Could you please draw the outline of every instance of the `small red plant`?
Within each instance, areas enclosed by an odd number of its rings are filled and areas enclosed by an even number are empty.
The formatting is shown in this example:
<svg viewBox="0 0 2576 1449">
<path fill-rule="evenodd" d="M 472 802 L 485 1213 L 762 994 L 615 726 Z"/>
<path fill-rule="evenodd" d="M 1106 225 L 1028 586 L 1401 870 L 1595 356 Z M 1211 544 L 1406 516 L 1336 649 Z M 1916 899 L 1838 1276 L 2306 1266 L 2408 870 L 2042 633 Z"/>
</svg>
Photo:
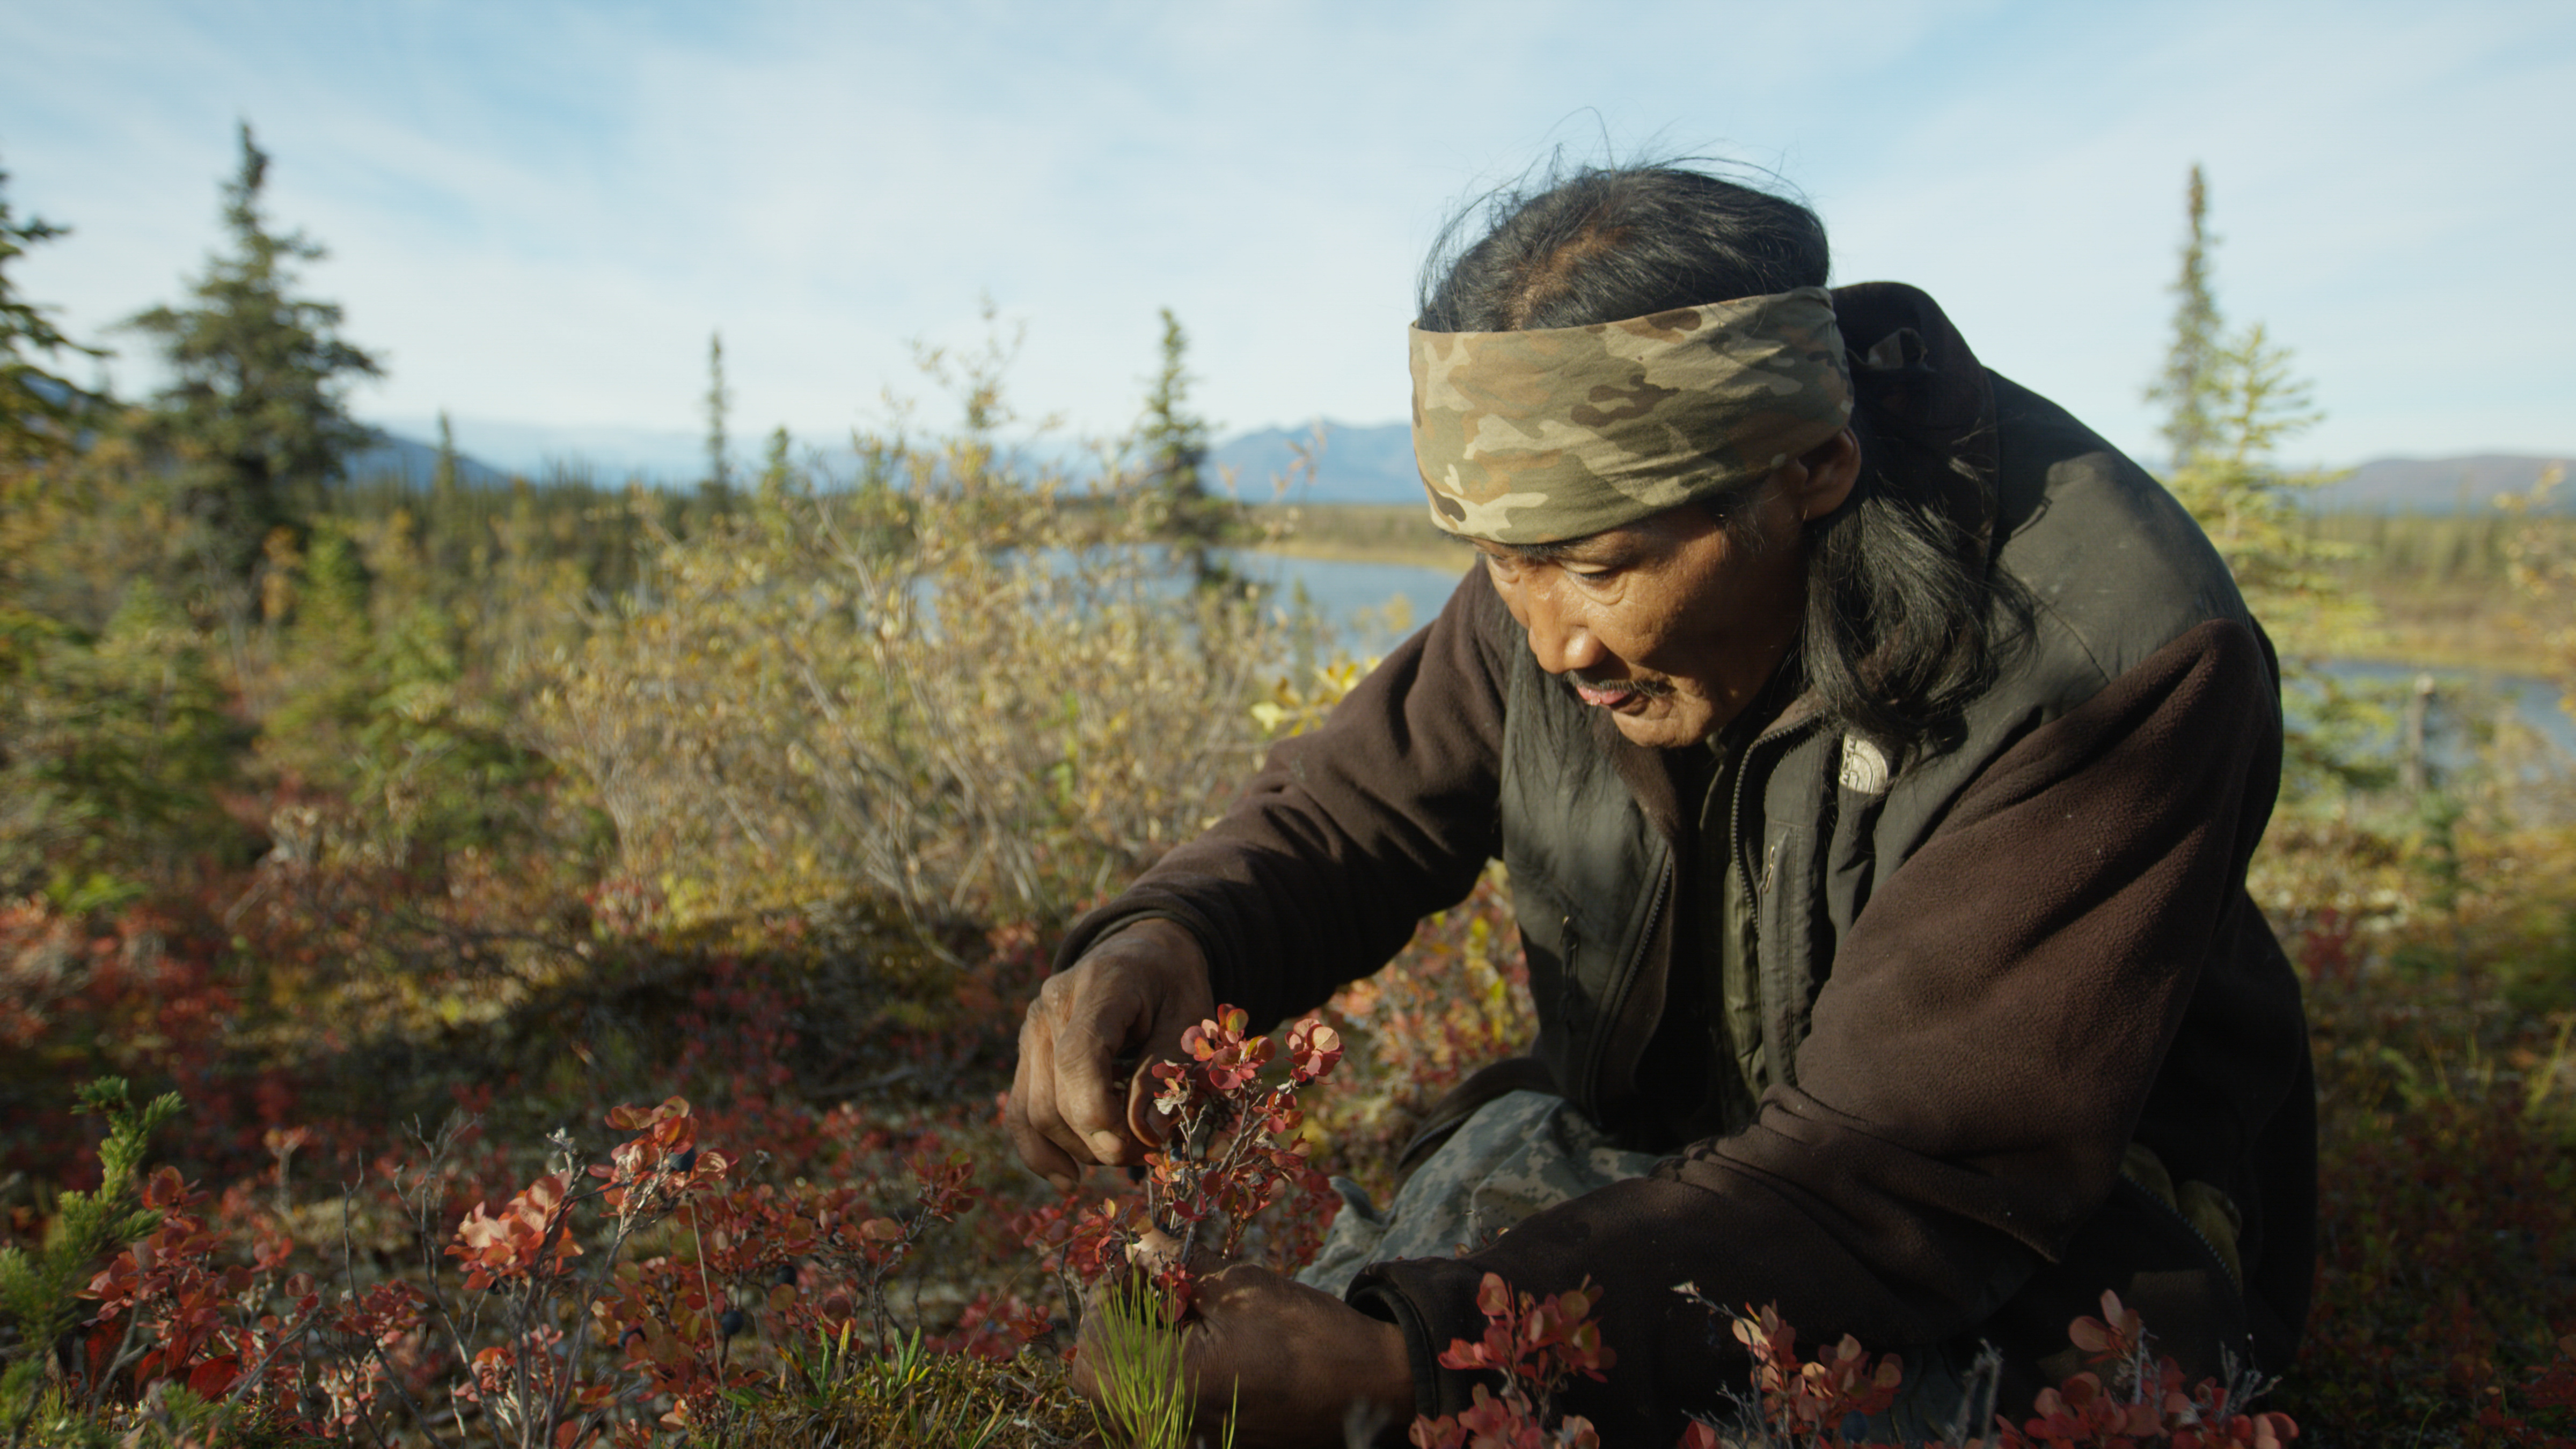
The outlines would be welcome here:
<svg viewBox="0 0 2576 1449">
<path fill-rule="evenodd" d="M 1193 1266 L 1206 1247 L 1228 1262 L 1242 1251 L 1247 1231 L 1261 1212 L 1298 1194 L 1316 1214 L 1334 1198 L 1328 1177 L 1309 1162 L 1297 1092 L 1330 1074 L 1343 1055 L 1338 1033 L 1311 1016 L 1291 1026 L 1281 1043 L 1247 1032 L 1247 1012 L 1221 1005 L 1215 1015 L 1184 1031 L 1181 1044 L 1189 1060 L 1168 1060 L 1153 1067 L 1154 1105 L 1172 1124 L 1163 1148 L 1146 1156 L 1141 1213 L 1113 1198 L 1086 1209 L 1070 1197 L 1023 1219 L 1023 1237 L 1030 1246 L 1087 1284 L 1126 1263 L 1149 1231 L 1169 1241 L 1152 1271 L 1174 1322 L 1186 1313 L 1192 1293 Z M 1285 1046 L 1287 1079 L 1264 1087 L 1260 1075 Z"/>
<path fill-rule="evenodd" d="M 2069 1327 L 2069 1340 L 2111 1375 L 2082 1372 L 2036 1396 L 2031 1417 L 2018 1430 L 1999 1422 L 1998 1449 L 2125 1449 L 2129 1446 L 2166 1446 L 2170 1449 L 2276 1449 L 2300 1433 L 2290 1416 L 2276 1412 L 2248 1413 L 2245 1404 L 2270 1385 L 2258 1376 L 2238 1375 L 2226 1381 L 2206 1378 L 2186 1392 L 2183 1373 L 2170 1357 L 2155 1357 L 2141 1316 L 2107 1289 L 2101 1298 L 2102 1317 L 2079 1316 Z"/>
<path fill-rule="evenodd" d="M 2104 1372 L 2082 1371 L 2037 1395 L 2029 1415 L 2018 1427 L 1998 1415 L 1992 1437 L 1937 1441 L 1957 1449 L 2278 1449 L 2300 1432 L 2284 1413 L 2248 1413 L 2246 1403 L 2271 1385 L 2257 1373 L 2203 1380 L 2186 1393 L 2182 1372 L 2170 1358 L 2155 1357 L 2142 1317 L 2106 1291 L 2100 1318 L 2081 1316 L 2069 1325 L 2069 1340 Z M 1812 1362 L 1799 1357 L 1795 1332 L 1774 1306 L 1733 1313 L 1733 1334 L 1751 1356 L 1752 1400 L 1738 1400 L 1743 1420 L 1733 1431 L 1702 1420 L 1687 1425 L 1679 1449 L 1753 1449 L 1757 1446 L 1810 1446 L 1814 1449 L 1882 1449 L 1878 1442 L 1846 1437 L 1846 1426 L 1884 1414 L 1894 1406 L 1903 1382 L 1903 1364 L 1894 1354 L 1873 1357 L 1849 1334 Z M 1988 1358 L 1970 1378 L 1967 1397 L 1976 1403 L 1982 1384 L 1990 1392 L 1998 1361 Z M 1684 1282 L 1674 1291 L 1715 1311 L 1694 1285 Z"/>
<path fill-rule="evenodd" d="M 1733 1334 L 1751 1355 L 1753 1385 L 1767 1421 L 1787 1429 L 1793 1441 L 1802 1436 L 1813 1439 L 1835 1431 L 1849 1416 L 1882 1414 L 1894 1401 L 1903 1377 L 1902 1359 L 1892 1353 L 1872 1359 L 1855 1337 L 1847 1334 L 1829 1352 L 1813 1361 L 1802 1361 L 1796 1351 L 1796 1330 L 1782 1319 L 1774 1305 L 1755 1312 L 1750 1308 L 1734 1317 Z"/>
<path fill-rule="evenodd" d="M 1481 1279 L 1476 1303 L 1489 1322 L 1480 1340 L 1455 1339 L 1437 1360 L 1444 1368 L 1493 1371 L 1504 1376 L 1503 1392 L 1494 1396 L 1482 1383 L 1473 1386 L 1470 1406 L 1456 1415 L 1418 1417 L 1409 1434 L 1417 1449 L 1598 1449 L 1598 1433 L 1584 1416 L 1568 1415 L 1551 1425 L 1555 1395 L 1578 1373 L 1601 1382 L 1616 1359 L 1615 1352 L 1601 1343 L 1598 1327 L 1589 1318 L 1601 1295 L 1587 1281 L 1575 1288 L 1546 1298 L 1514 1292 L 1500 1276 L 1489 1272 Z"/>
<path fill-rule="evenodd" d="M 208 1196 L 186 1185 L 176 1170 L 164 1166 L 147 1179 L 140 1194 L 143 1206 L 162 1214 L 156 1229 L 117 1255 L 84 1292 L 99 1304 L 85 1348 L 85 1377 L 98 1384 L 131 1371 L 136 1386 L 164 1381 L 182 1384 L 206 1398 L 241 1396 L 273 1386 L 290 1386 L 293 1374 L 286 1352 L 314 1326 L 321 1300 L 308 1274 L 292 1274 L 278 1284 L 292 1316 L 261 1311 L 268 1285 L 288 1255 L 283 1240 L 262 1243 L 248 1266 L 218 1266 L 222 1243 L 198 1211 Z"/>
</svg>

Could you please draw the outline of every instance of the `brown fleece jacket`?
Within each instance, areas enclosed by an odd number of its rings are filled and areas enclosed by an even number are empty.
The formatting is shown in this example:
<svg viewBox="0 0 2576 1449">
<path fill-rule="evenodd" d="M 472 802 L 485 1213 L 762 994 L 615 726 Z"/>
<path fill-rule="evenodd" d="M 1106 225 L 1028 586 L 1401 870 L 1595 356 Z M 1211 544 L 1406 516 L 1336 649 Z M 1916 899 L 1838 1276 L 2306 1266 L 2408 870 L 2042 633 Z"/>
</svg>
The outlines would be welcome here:
<svg viewBox="0 0 2576 1449">
<path fill-rule="evenodd" d="M 2175 642 L 2075 711 L 2035 731 L 1966 793 L 1924 849 L 1889 879 L 1837 954 L 1798 1056 L 1798 1087 L 1773 1086 L 1752 1129 L 1695 1145 L 1648 1178 L 1614 1185 L 1530 1219 L 1467 1258 L 1385 1264 L 1354 1290 L 1420 1334 L 1416 1361 L 1474 1330 L 1473 1289 L 1487 1270 L 1530 1292 L 1557 1292 L 1586 1276 L 1606 1289 L 1598 1316 L 1621 1359 L 1606 1387 L 1579 1384 L 1567 1403 L 1603 1425 L 1668 1437 L 1680 1409 L 1708 1407 L 1707 1384 L 1742 1382 L 1741 1352 L 1672 1287 L 1686 1281 L 1725 1305 L 1775 1304 L 1812 1339 L 1851 1332 L 1880 1349 L 1937 1342 L 1972 1333 L 2105 1200 L 2216 933 L 2237 925 L 2197 903 L 2236 898 L 2263 813 L 2242 808 L 2273 788 L 2260 759 L 2212 744 L 2264 733 L 2269 684 L 2256 643 L 2237 625 L 2213 622 Z M 1436 1406 L 1454 1411 L 1468 1380 L 1445 1372 Z"/>
</svg>

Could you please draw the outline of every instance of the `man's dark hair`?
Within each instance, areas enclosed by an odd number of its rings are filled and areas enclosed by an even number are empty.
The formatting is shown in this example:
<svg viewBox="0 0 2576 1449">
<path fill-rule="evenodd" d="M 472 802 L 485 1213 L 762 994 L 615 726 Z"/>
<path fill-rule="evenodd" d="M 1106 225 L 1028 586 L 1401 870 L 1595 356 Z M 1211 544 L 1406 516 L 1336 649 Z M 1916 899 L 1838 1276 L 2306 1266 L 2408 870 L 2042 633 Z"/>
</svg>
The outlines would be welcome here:
<svg viewBox="0 0 2576 1449">
<path fill-rule="evenodd" d="M 1451 220 L 1424 270 L 1417 327 L 1434 332 L 1506 331 L 1589 325 L 1827 283 L 1831 254 L 1822 221 L 1798 200 L 1681 166 L 1582 167 L 1504 188 Z M 1905 485 L 1912 469 L 1950 469 L 1953 459 L 1878 421 L 1864 385 L 1853 425 L 1862 447 L 1862 471 L 1846 504 L 1809 525 L 1808 599 L 1800 654 L 1806 682 L 1834 718 L 1884 745 L 1926 744 L 1991 680 L 1997 666 L 1995 596 L 1977 531 L 1942 507 L 1940 489 Z M 1741 506 L 1763 483 L 1707 504 L 1732 524 L 1750 516 Z M 1464 241 L 1480 215 L 1482 236 Z"/>
</svg>

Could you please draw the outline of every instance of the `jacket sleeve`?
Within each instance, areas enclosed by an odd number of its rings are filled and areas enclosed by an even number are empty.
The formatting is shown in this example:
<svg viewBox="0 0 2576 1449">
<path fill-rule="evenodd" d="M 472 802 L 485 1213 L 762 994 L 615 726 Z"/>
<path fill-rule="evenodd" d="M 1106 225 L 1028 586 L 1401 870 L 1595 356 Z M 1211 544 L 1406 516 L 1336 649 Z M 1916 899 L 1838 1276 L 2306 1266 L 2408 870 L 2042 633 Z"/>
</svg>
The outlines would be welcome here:
<svg viewBox="0 0 2576 1449">
<path fill-rule="evenodd" d="M 1278 743 L 1247 790 L 1214 828 L 1166 855 L 1121 896 L 1078 921 L 1057 953 L 1056 970 L 1064 969 L 1107 932 L 1144 917 L 1172 919 L 1193 933 L 1209 959 L 1216 1000 L 1242 1007 L 1260 1024 L 1321 1004 L 1339 985 L 1376 970 L 1404 945 L 1421 917 L 1462 900 L 1497 847 L 1496 796 L 1502 733 L 1508 616 L 1480 568 L 1466 576 L 1434 622 L 1400 645 L 1309 733 Z"/>
<path fill-rule="evenodd" d="M 1944 1341 L 1983 1321 L 2101 1206 L 2217 934 L 2246 902 L 2242 875 L 2278 787 L 2277 699 L 2255 635 L 2232 621 L 2198 626 L 2116 679 L 2088 702 L 2025 736 L 1968 785 L 1935 835 L 1886 879 L 1842 942 L 1796 1058 L 1796 1088 L 1772 1087 L 1750 1130 L 1696 1145 L 1646 1178 L 1616 1184 L 1527 1219 L 1481 1251 L 1454 1260 L 1408 1260 L 1368 1270 L 1352 1300 L 1406 1328 L 1427 1412 L 1457 1412 L 1474 1376 L 1432 1366 L 1449 1341 L 1481 1332 L 1474 1291 L 1487 1270 L 1527 1292 L 1556 1293 L 1588 1276 L 1605 1290 L 1599 1318 L 1618 1359 L 1605 1386 L 1578 1379 L 1564 1406 L 1593 1418 L 1608 1442 L 1670 1442 L 1684 1407 L 1708 1407 L 1720 1388 L 1742 1385 L 1747 1364 L 1725 1327 L 1672 1291 L 1685 1280 L 1727 1306 L 1775 1304 L 1810 1344 L 1850 1332 L 1875 1349 Z"/>
</svg>

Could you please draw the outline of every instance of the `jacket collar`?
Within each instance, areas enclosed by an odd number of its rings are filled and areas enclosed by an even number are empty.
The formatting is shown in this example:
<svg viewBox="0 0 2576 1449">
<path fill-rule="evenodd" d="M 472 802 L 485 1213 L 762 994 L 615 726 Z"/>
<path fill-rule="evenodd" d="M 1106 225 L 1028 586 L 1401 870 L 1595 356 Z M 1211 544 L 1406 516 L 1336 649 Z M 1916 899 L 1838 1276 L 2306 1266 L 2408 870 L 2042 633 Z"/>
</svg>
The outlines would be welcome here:
<svg viewBox="0 0 2576 1449">
<path fill-rule="evenodd" d="M 1990 375 L 1936 302 L 1920 289 L 1901 283 L 1867 282 L 1834 289 L 1837 321 L 1844 338 L 1860 410 L 1881 446 L 1911 455 L 1896 471 L 1904 486 L 1935 502 L 1981 541 L 1990 564 L 1996 536 L 1996 408 Z"/>
</svg>

